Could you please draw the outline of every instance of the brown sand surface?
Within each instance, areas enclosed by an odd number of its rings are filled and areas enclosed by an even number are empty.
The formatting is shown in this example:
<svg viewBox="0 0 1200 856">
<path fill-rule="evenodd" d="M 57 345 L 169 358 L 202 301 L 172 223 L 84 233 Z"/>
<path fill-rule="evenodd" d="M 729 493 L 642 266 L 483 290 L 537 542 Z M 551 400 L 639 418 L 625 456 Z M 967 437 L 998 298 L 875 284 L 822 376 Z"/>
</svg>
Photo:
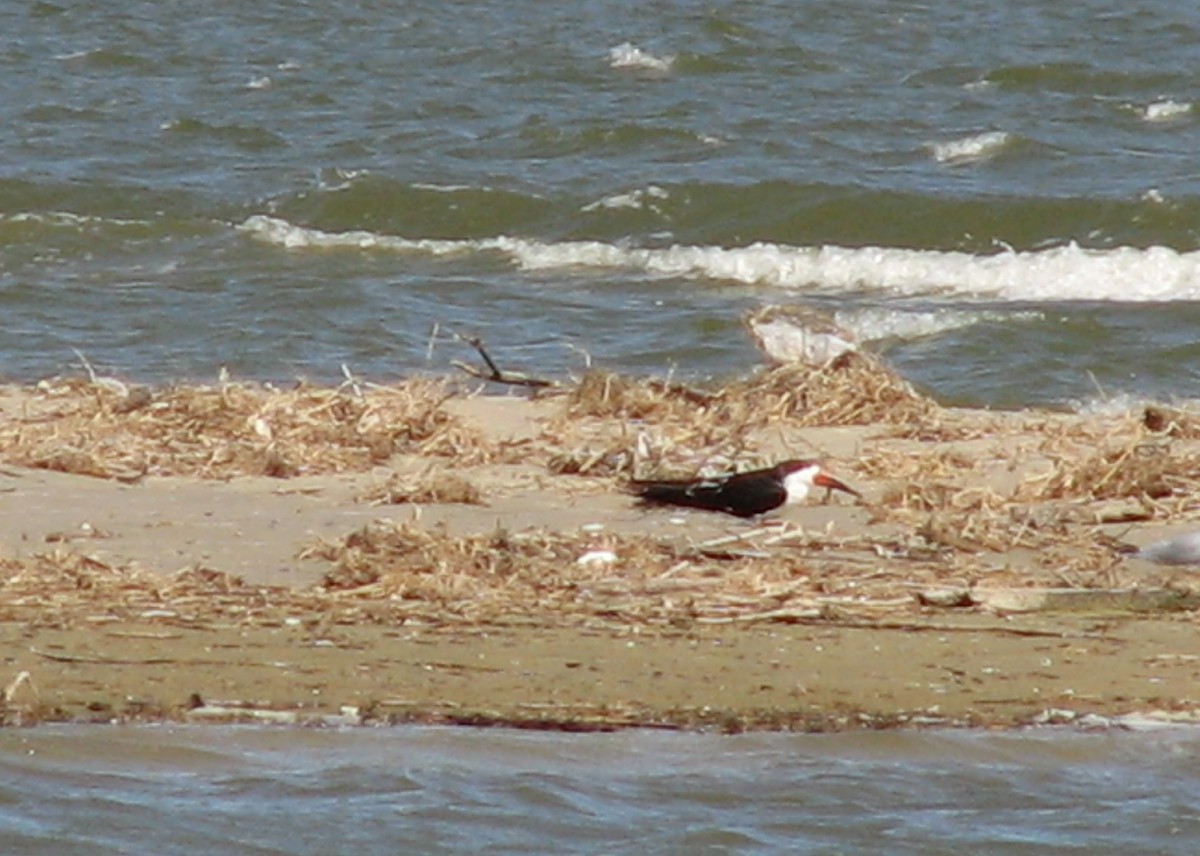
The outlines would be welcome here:
<svg viewBox="0 0 1200 856">
<path fill-rule="evenodd" d="M 439 399 L 437 432 L 389 439 L 384 449 L 340 465 L 338 440 L 323 439 L 309 453 L 285 446 L 276 404 L 254 401 L 246 439 L 237 421 L 222 439 L 177 435 L 140 446 L 119 405 L 128 390 L 44 386 L 7 389 L 0 398 L 0 641 L 4 721 L 178 719 L 374 723 L 424 721 L 583 729 L 631 726 L 817 729 L 932 724 L 999 726 L 1147 713 L 1186 719 L 1197 706 L 1200 647 L 1191 574 L 1119 556 L 1115 543 L 1142 544 L 1195 526 L 1196 446 L 1184 415 L 1165 429 L 1129 415 L 997 414 L 942 409 L 919 424 L 805 424 L 791 417 L 699 434 L 692 421 L 573 412 L 560 395 L 541 399 L 455 395 Z M 610 452 L 640 445 L 653 465 L 686 471 L 711 462 L 714 444 L 735 464 L 815 455 L 866 496 L 784 508 L 769 521 L 747 522 L 705 513 L 638 508 L 620 488 L 629 472 Z M 470 485 L 471 503 L 430 499 L 396 486 L 453 477 Z M 183 407 L 158 390 L 148 400 L 164 414 Z M 342 399 L 324 390 L 304 418 Z M 373 410 L 354 412 L 360 430 Z"/>
</svg>

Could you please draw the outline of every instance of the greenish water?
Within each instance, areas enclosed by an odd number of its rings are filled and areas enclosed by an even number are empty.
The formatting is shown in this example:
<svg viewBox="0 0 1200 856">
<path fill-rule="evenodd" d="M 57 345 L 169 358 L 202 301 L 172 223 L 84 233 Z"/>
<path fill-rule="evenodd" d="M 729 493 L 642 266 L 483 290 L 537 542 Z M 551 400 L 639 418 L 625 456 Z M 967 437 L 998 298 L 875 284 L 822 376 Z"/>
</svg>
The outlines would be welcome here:
<svg viewBox="0 0 1200 856">
<path fill-rule="evenodd" d="M 449 365 L 454 345 L 426 350 L 434 324 L 481 334 L 508 365 L 558 374 L 580 369 L 579 349 L 617 370 L 721 377 L 748 373 L 758 360 L 736 321 L 743 311 L 770 302 L 806 302 L 828 310 L 911 377 L 948 401 L 1007 406 L 1080 402 L 1104 396 L 1191 398 L 1200 395 L 1197 329 L 1200 115 L 1192 101 L 1200 12 L 1180 4 L 897 2 L 803 3 L 589 2 L 559 9 L 529 4 L 260 3 L 247 8 L 131 2 L 82 7 L 46 2 L 0 8 L 0 144 L 0 309 L 0 374 L 15 381 L 78 370 L 75 348 L 103 370 L 145 380 L 211 379 L 224 365 L 237 375 L 273 380 L 341 378 L 341 364 L 375 380 Z"/>
</svg>

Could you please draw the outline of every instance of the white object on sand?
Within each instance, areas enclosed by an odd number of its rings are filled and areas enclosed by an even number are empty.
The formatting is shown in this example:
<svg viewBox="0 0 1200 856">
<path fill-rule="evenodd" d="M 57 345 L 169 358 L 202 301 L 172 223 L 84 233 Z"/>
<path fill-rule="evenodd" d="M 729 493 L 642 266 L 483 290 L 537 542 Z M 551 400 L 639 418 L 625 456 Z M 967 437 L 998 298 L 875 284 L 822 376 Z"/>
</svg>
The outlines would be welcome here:
<svg viewBox="0 0 1200 856">
<path fill-rule="evenodd" d="M 1153 543 L 1133 553 L 1133 557 L 1165 565 L 1183 565 L 1200 564 L 1200 531 L 1193 531 L 1178 536 Z"/>
</svg>

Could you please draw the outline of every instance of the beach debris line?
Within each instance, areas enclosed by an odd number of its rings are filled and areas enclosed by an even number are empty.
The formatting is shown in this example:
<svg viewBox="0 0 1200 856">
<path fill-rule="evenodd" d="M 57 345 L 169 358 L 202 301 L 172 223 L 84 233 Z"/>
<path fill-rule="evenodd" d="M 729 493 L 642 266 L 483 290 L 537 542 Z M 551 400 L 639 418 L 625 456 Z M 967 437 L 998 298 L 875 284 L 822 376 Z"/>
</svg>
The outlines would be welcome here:
<svg viewBox="0 0 1200 856">
<path fill-rule="evenodd" d="M 130 387 L 89 377 L 51 381 L 9 392 L 16 405 L 0 423 L 0 454 L 11 463 L 132 482 L 163 475 L 224 479 L 245 475 L 283 477 L 401 468 L 406 474 L 389 475 L 358 499 L 383 504 L 483 501 L 495 485 L 464 470 L 480 464 L 544 465 L 552 472 L 616 479 L 696 473 L 702 465 L 731 471 L 759 468 L 779 458 L 763 454 L 770 432 L 777 431 L 786 451 L 798 428 L 866 424 L 876 432 L 854 459 L 854 475 L 881 486 L 871 507 L 872 521 L 898 525 L 924 539 L 927 551 L 956 553 L 962 561 L 1019 548 L 1039 567 L 1056 568 L 1065 585 L 1100 585 L 1119 559 L 1092 527 L 1117 522 L 1196 519 L 1195 495 L 1200 486 L 1200 449 L 1190 428 L 1200 421 L 1187 409 L 1173 408 L 1170 417 L 1147 424 L 1143 412 L 1118 416 L 1027 413 L 975 413 L 938 407 L 866 354 L 853 352 L 816 369 L 797 365 L 779 367 L 709 390 L 661 379 L 636 379 L 594 369 L 538 407 L 537 427 L 518 440 L 503 439 L 485 421 L 465 419 L 467 399 L 445 379 L 415 378 L 382 387 L 345 373 L 348 382 L 333 390 L 301 384 L 287 390 L 222 378 L 218 385 L 176 386 L 139 393 L 136 407 L 124 407 Z M 475 483 L 448 491 L 438 473 L 448 470 Z M 407 458 L 423 459 L 429 476 L 413 475 Z M 616 484 L 584 483 L 578 489 L 611 491 Z"/>
<path fill-rule="evenodd" d="M 108 628 L 132 626 L 151 639 L 155 628 L 189 632 L 233 625 L 294 629 L 319 645 L 337 625 L 487 626 L 534 622 L 540 625 L 622 628 L 637 626 L 682 627 L 723 622 L 872 621 L 936 607 L 961 607 L 964 595 L 940 605 L 921 593 L 952 588 L 966 593 L 975 608 L 1014 611 L 1063 608 L 1063 596 L 1030 601 L 1041 591 L 1068 588 L 1098 592 L 1088 603 L 1117 610 L 1177 608 L 1196 599 L 1175 583 L 1170 587 L 1118 562 L 1093 565 L 1087 542 L 1076 539 L 1045 548 L 1046 560 L 1003 569 L 976 554 L 932 549 L 919 533 L 841 535 L 780 522 L 697 543 L 682 534 L 667 539 L 592 528 L 569 532 L 535 529 L 452 534 L 442 527 L 424 528 L 416 523 L 381 520 L 305 549 L 302 558 L 326 561 L 330 567 L 318 585 L 296 588 L 251 584 L 238 577 L 199 567 L 172 574 L 60 550 L 0 562 L 0 621 L 66 628 L 92 627 L 101 639 Z M 149 665 L 158 655 L 118 655 L 93 648 L 80 652 L 40 649 L 35 654 L 69 663 L 74 656 Z M 1020 607 L 1005 591 L 1027 593 Z M 1139 601 L 1119 592 L 1136 591 Z"/>
<path fill-rule="evenodd" d="M 26 466 L 100 478 L 136 481 L 145 476 L 183 476 L 224 479 L 239 475 L 263 475 L 280 478 L 326 473 L 365 471 L 399 454 L 453 458 L 460 466 L 503 457 L 502 449 L 450 413 L 445 405 L 455 394 L 444 379 L 417 377 L 389 386 L 357 383 L 357 390 L 314 387 L 303 383 L 285 391 L 266 384 L 227 381 L 214 385 L 176 385 L 154 391 L 150 402 L 132 410 L 121 406 L 125 394 L 80 378 L 43 381 L 31 392 L 28 412 L 0 424 L 0 449 L 6 461 Z"/>
<path fill-rule="evenodd" d="M 580 430 L 597 434 L 595 422 L 641 420 L 652 424 L 661 448 L 726 450 L 730 458 L 739 457 L 750 431 L 774 425 L 792 427 L 886 423 L 913 433 L 927 433 L 941 410 L 872 356 L 848 352 L 819 368 L 797 365 L 782 366 L 709 389 L 662 378 L 633 378 L 592 368 L 570 384 L 502 370 L 479 338 L 458 337 L 474 347 L 488 367 L 475 375 L 561 394 L 562 411 L 538 440 L 516 449 L 457 418 L 449 405 L 463 393 L 446 378 L 413 377 L 388 386 L 357 378 L 343 365 L 344 384 L 325 389 L 302 382 L 291 388 L 233 380 L 223 371 L 216 384 L 176 384 L 152 390 L 99 376 L 86 361 L 86 377 L 49 379 L 15 393 L 23 399 L 22 411 L 0 424 L 0 453 L 6 461 L 21 465 L 136 484 L 151 476 L 186 476 L 217 479 L 246 475 L 286 479 L 304 475 L 367 471 L 398 454 L 452 458 L 460 465 L 538 460 L 554 472 L 607 475 L 633 471 L 634 459 L 615 444 L 604 450 L 571 445 Z"/>
<path fill-rule="evenodd" d="M 635 378 L 595 369 L 585 374 L 576 385 L 567 390 L 567 413 L 573 417 L 615 418 L 700 423 L 711 431 L 719 428 L 740 430 L 785 421 L 794 427 L 877 424 L 897 425 L 924 424 L 938 412 L 938 406 L 876 358 L 862 353 L 848 353 L 818 368 L 797 364 L 770 368 L 709 390 L 657 378 Z"/>
<path fill-rule="evenodd" d="M 545 626 L 627 627 L 642 625 L 675 627 L 726 622 L 874 621 L 936 607 L 962 607 L 967 596 L 975 608 L 1014 611 L 1063 608 L 1069 593 L 1048 598 L 1040 592 L 1064 588 L 1062 564 L 1002 573 L 993 565 L 953 553 L 928 551 L 918 537 L 842 536 L 783 523 L 698 542 L 598 531 L 502 530 L 457 535 L 413 523 L 379 520 L 332 541 L 317 541 L 304 555 L 330 563 L 320 584 L 298 588 L 251 584 L 236 576 L 201 568 L 170 574 L 130 565 L 115 565 L 65 550 L 0 561 L 0 622 L 36 622 L 41 626 L 94 628 L 101 639 L 107 627 L 133 626 L 141 636 L 158 639 L 164 627 L 178 634 L 232 625 L 293 629 L 318 645 L 339 625 L 488 626 L 532 621 Z M 1086 603 L 1116 610 L 1166 609 L 1196 600 L 1183 589 L 1158 587 L 1143 574 L 1118 568 L 1076 580 L 1075 591 L 1093 591 Z M 114 655 L 100 647 L 78 652 L 37 649 L 36 656 L 70 662 L 121 660 L 148 666 L 171 654 Z M 932 602 L 927 592 L 953 588 L 965 593 L 947 603 Z"/>
<path fill-rule="evenodd" d="M 305 558 L 319 558 L 332 564 L 321 585 L 334 597 L 367 597 L 413 610 L 413 616 L 439 623 L 502 623 L 523 618 L 549 624 L 679 625 L 729 620 L 793 621 L 806 617 L 902 610 L 916 606 L 908 581 L 913 578 L 937 579 L 936 562 L 912 561 L 862 579 L 862 572 L 879 545 L 781 526 L 763 527 L 714 542 L 699 543 L 601 531 L 559 532 L 542 529 L 508 530 L 452 535 L 440 526 L 426 529 L 412 522 L 378 520 L 336 541 L 319 541 L 303 553 Z"/>
</svg>

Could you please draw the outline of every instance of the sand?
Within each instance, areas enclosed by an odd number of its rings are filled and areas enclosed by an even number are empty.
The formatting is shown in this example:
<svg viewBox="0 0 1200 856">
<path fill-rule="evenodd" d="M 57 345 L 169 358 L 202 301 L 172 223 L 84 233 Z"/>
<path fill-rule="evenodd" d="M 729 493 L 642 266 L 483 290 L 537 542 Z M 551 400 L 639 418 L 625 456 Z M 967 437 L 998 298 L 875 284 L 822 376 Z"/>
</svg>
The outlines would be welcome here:
<svg viewBox="0 0 1200 856">
<path fill-rule="evenodd" d="M 792 417 L 732 426 L 737 442 L 682 421 L 580 413 L 561 396 L 454 394 L 439 400 L 460 450 L 394 444 L 353 467 L 292 451 L 285 472 L 187 471 L 169 449 L 150 452 L 96 431 L 101 416 L 81 414 L 80 396 L 104 399 L 94 388 L 10 387 L 0 398 L 4 439 L 0 451 L 0 629 L 5 722 L 173 720 L 356 724 L 431 722 L 591 730 L 630 727 L 816 730 L 936 725 L 1006 727 L 1045 722 L 1102 725 L 1193 718 L 1200 661 L 1192 571 L 1157 567 L 1119 554 L 1117 544 L 1142 544 L 1196 526 L 1190 483 L 1195 445 L 1183 422 L 1153 432 L 1137 413 L 1102 416 L 945 410 L 916 427 L 885 423 L 806 425 Z M 571 473 L 563 458 L 604 461 L 606 449 L 637 446 L 640 433 L 654 464 L 703 465 L 717 436 L 736 463 L 815 455 L 866 496 L 862 503 L 840 496 L 783 509 L 766 522 L 637 507 L 620 488 L 628 472 Z M 453 476 L 465 480 L 476 502 L 405 501 L 396 484 Z M 43 455 L 47 436 L 91 459 L 68 467 Z M 1168 489 L 1130 476 L 1149 459 L 1172 464 L 1155 470 Z M 265 448 L 280 439 L 279 424 L 252 423 Z"/>
</svg>

